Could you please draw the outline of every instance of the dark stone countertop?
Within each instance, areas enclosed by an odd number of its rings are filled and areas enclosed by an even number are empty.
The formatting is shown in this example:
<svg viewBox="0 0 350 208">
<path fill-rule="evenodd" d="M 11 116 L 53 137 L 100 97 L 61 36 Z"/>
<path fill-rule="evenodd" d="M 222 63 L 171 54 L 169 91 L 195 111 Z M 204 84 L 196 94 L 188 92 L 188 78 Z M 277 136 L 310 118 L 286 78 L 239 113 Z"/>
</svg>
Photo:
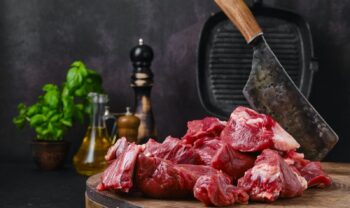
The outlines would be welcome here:
<svg viewBox="0 0 350 208">
<path fill-rule="evenodd" d="M 74 171 L 74 168 L 69 166 L 59 171 L 51 171 L 47 172 L 38 170 L 34 163 L 22 164 L 7 164 L 2 163 L 0 166 L 0 176 L 1 180 L 0 189 L 0 208 L 20 208 L 24 207 L 43 208 L 55 208 L 72 207 L 77 208 L 85 206 L 84 198 L 85 186 L 85 182 L 87 178 L 79 175 Z"/>
</svg>

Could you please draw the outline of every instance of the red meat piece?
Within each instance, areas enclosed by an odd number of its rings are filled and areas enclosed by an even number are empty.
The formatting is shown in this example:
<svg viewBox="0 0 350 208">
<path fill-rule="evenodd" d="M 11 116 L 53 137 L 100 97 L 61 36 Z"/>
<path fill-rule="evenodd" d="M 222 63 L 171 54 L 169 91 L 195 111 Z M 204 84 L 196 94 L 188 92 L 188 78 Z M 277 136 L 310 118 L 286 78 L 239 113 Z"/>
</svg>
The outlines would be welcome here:
<svg viewBox="0 0 350 208">
<path fill-rule="evenodd" d="M 159 155 L 157 154 L 161 155 L 165 156 L 163 155 L 166 155 L 161 152 L 164 150 L 159 147 L 163 144 L 157 142 L 152 138 L 148 140 L 146 144 L 144 144 L 144 148 L 143 153 L 144 154 L 148 156 Z"/>
<path fill-rule="evenodd" d="M 219 137 L 205 137 L 199 139 L 194 142 L 194 147 L 200 156 L 205 165 L 213 166 L 216 169 L 224 171 L 227 174 L 232 177 L 235 181 L 239 178 L 245 174 L 243 173 L 254 165 L 255 158 L 244 153 L 235 150 L 229 145 L 221 141 Z"/>
<path fill-rule="evenodd" d="M 217 152 L 213 158 L 212 157 L 211 166 L 216 169 L 221 170 L 233 178 L 234 182 L 235 181 L 244 175 L 245 171 L 253 167 L 254 165 L 255 157 L 245 154 L 233 149 L 233 147 L 227 144 L 224 144 Z"/>
<path fill-rule="evenodd" d="M 291 135 L 287 132 L 275 121 L 268 115 L 260 114 L 251 109 L 244 107 L 240 106 L 235 109 L 232 113 L 229 120 L 227 125 L 221 133 L 221 139 L 226 142 L 230 144 L 237 150 L 245 152 L 251 152 L 260 151 L 268 148 L 272 148 L 283 151 L 287 151 L 299 148 L 300 146 Z"/>
<path fill-rule="evenodd" d="M 100 191 L 109 189 L 118 190 L 124 192 L 128 192 L 133 185 L 133 175 L 134 169 L 138 155 L 141 150 L 141 146 L 135 145 L 137 144 L 131 143 L 128 147 L 118 158 L 112 162 L 102 174 L 101 181 L 97 188 Z"/>
<path fill-rule="evenodd" d="M 194 142 L 194 147 L 196 151 L 199 155 L 201 159 L 204 163 L 206 165 L 211 165 L 211 162 L 213 158 L 219 149 L 222 147 L 223 143 L 220 139 L 219 137 L 204 137 L 199 139 Z"/>
<path fill-rule="evenodd" d="M 306 179 L 308 183 L 308 187 L 316 187 L 323 188 L 332 184 L 332 180 L 322 169 L 320 162 L 310 162 L 301 169 L 299 170 L 302 176 Z"/>
<path fill-rule="evenodd" d="M 193 144 L 193 142 L 202 137 L 209 136 L 219 136 L 221 132 L 224 128 L 227 122 L 221 121 L 217 118 L 213 117 L 207 117 L 201 120 L 197 120 L 189 121 L 187 124 L 188 129 L 186 134 L 183 136 L 182 141 L 185 143 L 189 144 Z"/>
<path fill-rule="evenodd" d="M 244 190 L 249 194 L 251 200 L 256 201 L 263 201 L 270 202 L 274 201 L 279 197 L 289 198 L 292 197 L 300 196 L 307 187 L 307 181 L 302 177 L 290 167 L 276 151 L 268 149 L 266 149 L 258 156 L 256 161 L 254 167 L 245 172 L 244 176 L 238 180 L 238 186 Z"/>
<path fill-rule="evenodd" d="M 151 156 L 155 157 L 164 158 L 175 148 L 176 148 L 180 141 L 178 138 L 174 138 L 174 137 L 169 136 L 162 142 L 164 143 L 159 143 L 152 139 L 149 140 L 145 145 L 145 147 L 143 153 L 147 156 Z"/>
<path fill-rule="evenodd" d="M 169 136 L 164 140 L 164 142 L 163 143 L 159 143 L 152 139 L 149 140 L 145 145 L 145 147 L 143 153 L 147 156 L 158 157 L 164 159 L 169 160 L 175 163 L 182 164 L 203 164 L 203 162 L 199 155 L 190 144 L 183 144 L 179 139 Z"/>
<path fill-rule="evenodd" d="M 156 157 L 148 157 L 142 154 L 141 153 L 138 159 L 137 164 L 136 180 L 138 185 L 138 189 L 143 193 L 148 196 L 156 198 L 181 198 L 191 196 L 193 193 L 193 189 L 194 185 L 199 177 L 204 175 L 221 174 L 221 172 L 215 169 L 208 166 L 197 165 L 181 164 L 175 164 L 170 161 L 161 159 Z M 229 178 L 226 180 L 230 180 Z"/>
<path fill-rule="evenodd" d="M 232 205 L 237 202 L 238 203 L 247 204 L 249 197 L 245 191 L 230 184 L 232 182 L 221 174 L 215 174 L 213 175 L 209 175 L 201 176 L 197 181 L 195 185 L 193 190 L 195 198 L 204 203 L 208 206 L 212 205 L 217 206 L 227 206 Z"/>
<path fill-rule="evenodd" d="M 168 153 L 163 159 L 169 160 L 175 163 L 180 164 L 195 164 L 199 165 L 204 164 L 204 163 L 200 156 L 192 146 L 188 144 L 182 144 L 178 143 L 174 148 L 173 150 Z"/>
<path fill-rule="evenodd" d="M 105 156 L 105 160 L 110 161 L 115 159 L 119 157 L 127 148 L 129 144 L 126 138 L 124 137 L 120 138 L 119 138 L 116 143 L 109 148 Z"/>
<path fill-rule="evenodd" d="M 294 150 L 290 150 L 292 151 L 285 152 L 281 152 L 281 154 L 287 164 L 291 165 L 299 170 L 309 163 L 311 161 L 304 159 L 304 155 L 303 153 L 299 153 Z"/>
<path fill-rule="evenodd" d="M 286 153 L 285 153 L 284 157 L 288 164 L 292 167 L 298 170 L 299 173 L 306 179 L 308 183 L 308 187 L 314 187 L 323 188 L 332 184 L 332 180 L 323 170 L 321 166 L 320 162 L 312 162 L 308 160 L 304 159 L 304 154 L 295 152 L 296 151 L 290 151 Z"/>
</svg>

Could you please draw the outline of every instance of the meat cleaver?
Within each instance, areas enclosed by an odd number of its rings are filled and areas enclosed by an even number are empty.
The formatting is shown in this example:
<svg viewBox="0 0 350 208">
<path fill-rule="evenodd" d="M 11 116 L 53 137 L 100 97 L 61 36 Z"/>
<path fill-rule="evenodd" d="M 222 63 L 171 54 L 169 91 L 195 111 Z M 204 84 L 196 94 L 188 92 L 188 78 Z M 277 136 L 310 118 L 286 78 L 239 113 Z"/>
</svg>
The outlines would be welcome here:
<svg viewBox="0 0 350 208">
<path fill-rule="evenodd" d="M 251 73 L 243 90 L 243 94 L 251 106 L 253 108 L 261 113 L 265 113 L 270 115 L 276 120 L 299 142 L 301 146 L 300 150 L 305 153 L 305 158 L 315 160 L 322 160 L 338 141 L 338 136 L 302 94 L 287 73 L 267 43 L 265 39 L 262 31 L 251 12 L 243 0 L 214 0 L 217 4 L 233 23 L 242 34 L 249 45 L 253 46 L 253 56 Z"/>
</svg>

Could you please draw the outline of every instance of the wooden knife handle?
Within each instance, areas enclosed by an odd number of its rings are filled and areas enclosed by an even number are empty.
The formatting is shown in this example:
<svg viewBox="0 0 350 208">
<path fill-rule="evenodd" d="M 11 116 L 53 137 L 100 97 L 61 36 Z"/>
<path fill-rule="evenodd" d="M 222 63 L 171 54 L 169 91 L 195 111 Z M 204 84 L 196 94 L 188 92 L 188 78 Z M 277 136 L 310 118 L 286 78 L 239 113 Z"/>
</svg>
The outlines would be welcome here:
<svg viewBox="0 0 350 208">
<path fill-rule="evenodd" d="M 255 17 L 253 15 L 250 10 L 245 3 L 244 0 L 215 0 L 216 3 L 233 23 L 238 29 L 244 37 L 247 42 L 248 43 L 249 43 L 256 37 L 262 34 L 262 30 L 256 21 Z"/>
</svg>

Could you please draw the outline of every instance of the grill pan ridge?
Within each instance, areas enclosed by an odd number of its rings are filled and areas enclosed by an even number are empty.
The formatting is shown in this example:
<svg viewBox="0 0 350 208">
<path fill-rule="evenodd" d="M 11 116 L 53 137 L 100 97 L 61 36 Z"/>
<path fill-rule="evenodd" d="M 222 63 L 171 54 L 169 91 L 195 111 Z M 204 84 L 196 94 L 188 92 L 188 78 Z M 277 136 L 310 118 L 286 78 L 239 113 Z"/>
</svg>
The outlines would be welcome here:
<svg viewBox="0 0 350 208">
<path fill-rule="evenodd" d="M 199 47 L 197 53 L 197 85 L 202 105 L 209 113 L 222 119 L 226 119 L 237 105 L 249 106 L 242 93 L 242 90 L 248 78 L 251 69 L 252 55 L 252 49 L 246 43 L 243 37 L 222 12 L 219 12 L 208 19 L 202 30 L 199 42 Z M 261 27 L 268 42 L 274 52 L 292 79 L 307 98 L 310 94 L 314 70 L 315 72 L 318 68 L 317 62 L 314 56 L 310 30 L 308 24 L 299 16 L 287 11 L 259 6 L 253 6 L 252 11 Z"/>
</svg>

